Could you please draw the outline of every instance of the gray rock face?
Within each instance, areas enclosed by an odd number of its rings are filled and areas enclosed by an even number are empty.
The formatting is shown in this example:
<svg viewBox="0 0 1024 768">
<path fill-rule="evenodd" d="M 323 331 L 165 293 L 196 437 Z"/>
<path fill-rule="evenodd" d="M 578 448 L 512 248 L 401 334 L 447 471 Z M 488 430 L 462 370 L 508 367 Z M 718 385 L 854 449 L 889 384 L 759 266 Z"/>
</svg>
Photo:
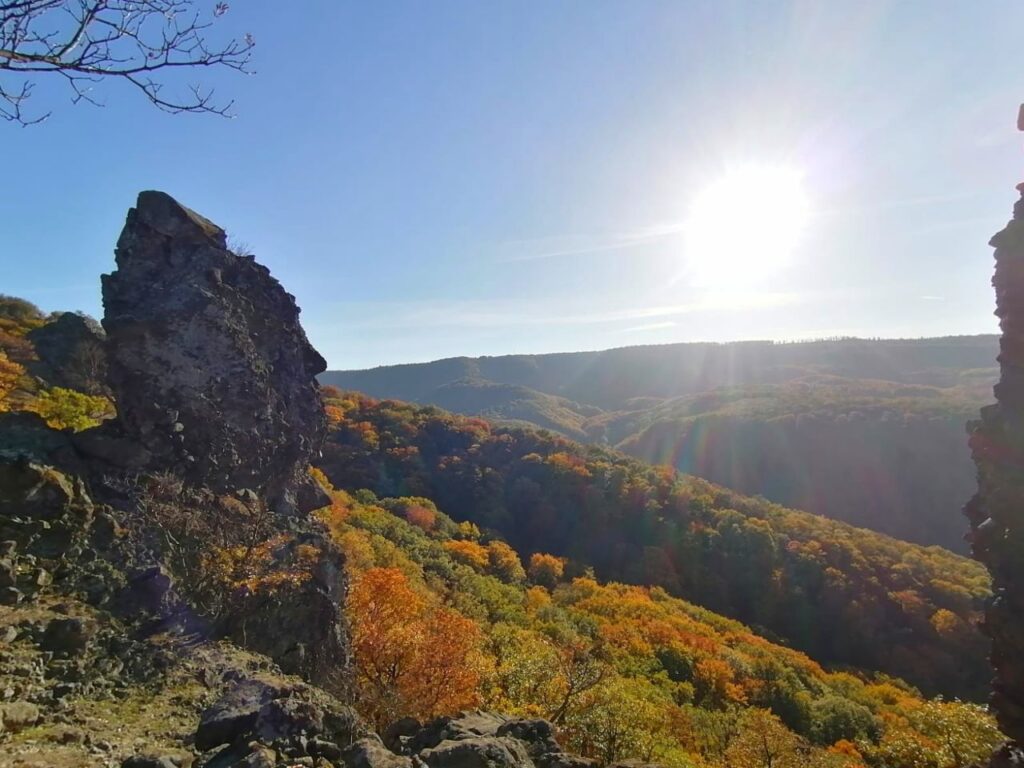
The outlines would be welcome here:
<svg viewBox="0 0 1024 768">
<path fill-rule="evenodd" d="M 483 711 L 467 711 L 454 716 L 437 718 L 423 726 L 409 718 L 393 724 L 386 732 L 384 741 L 393 751 L 420 761 L 433 768 L 594 768 L 596 761 L 565 754 L 555 738 L 552 724 L 541 719 L 510 719 L 502 715 Z M 377 768 L 371 761 L 346 761 L 350 768 Z"/>
<path fill-rule="evenodd" d="M 455 741 L 444 741 L 436 747 L 421 751 L 419 757 L 431 768 L 533 768 L 534 764 L 522 743 L 512 737 L 478 737 Z"/>
<path fill-rule="evenodd" d="M 402 741 L 406 753 L 414 754 L 437 746 L 444 741 L 452 741 L 497 735 L 499 728 L 509 722 L 507 718 L 494 713 L 482 711 L 466 711 L 455 716 L 435 718 Z"/>
<path fill-rule="evenodd" d="M 95 320 L 68 311 L 55 320 L 29 332 L 28 336 L 40 360 L 29 365 L 30 371 L 51 385 L 74 389 L 94 395 L 108 395 L 109 391 L 106 383 L 107 367 L 104 332 Z"/>
<path fill-rule="evenodd" d="M 218 700 L 203 712 L 195 736 L 195 746 L 201 750 L 209 750 L 224 744 L 240 746 L 256 741 L 265 744 L 302 744 L 304 752 L 311 739 L 315 739 L 319 751 L 341 751 L 340 745 L 347 746 L 364 734 L 355 713 L 335 700 L 311 687 L 274 685 L 255 679 L 244 679 L 236 683 Z"/>
<path fill-rule="evenodd" d="M 313 577 L 300 585 L 272 593 L 249 593 L 237 596 L 231 613 L 223 620 L 223 629 L 226 635 L 242 645 L 273 658 L 286 673 L 303 675 L 312 680 L 320 680 L 338 669 L 349 665 L 348 646 L 343 612 L 345 579 L 342 554 L 315 535 L 299 537 L 273 551 L 275 560 L 285 570 L 299 561 L 303 545 L 313 545 L 321 551 Z"/>
<path fill-rule="evenodd" d="M 245 680 L 236 685 L 202 713 L 201 719 L 195 737 L 196 747 L 201 750 L 207 750 L 225 743 L 231 743 L 243 735 L 248 735 L 255 725 L 261 708 L 282 692 L 258 680 Z"/>
<path fill-rule="evenodd" d="M 108 337 L 109 382 L 116 398 L 120 430 L 143 448 L 149 464 L 155 468 L 180 467 L 186 480 L 223 493 L 245 488 L 257 490 L 279 513 L 305 512 L 323 501 L 306 474 L 306 467 L 319 450 L 327 427 L 315 376 L 326 368 L 325 360 L 311 347 L 299 322 L 299 310 L 292 296 L 251 256 L 239 257 L 227 249 L 223 230 L 162 192 L 141 192 L 136 207 L 130 211 L 116 248 L 117 271 L 103 276 L 104 326 Z"/>
<path fill-rule="evenodd" d="M 1018 186 L 1022 196 L 1015 206 L 1013 220 L 992 238 L 996 263 L 993 283 L 1002 334 L 1000 341 L 1000 380 L 993 390 L 998 403 L 981 409 L 980 420 L 971 424 L 970 446 L 978 472 L 978 492 L 963 510 L 971 524 L 970 539 L 973 557 L 985 564 L 992 576 L 993 597 L 988 603 L 982 629 L 992 640 L 991 662 L 995 671 L 990 703 L 1002 731 L 1019 746 L 1024 740 L 1024 615 L 1024 508 L 1021 504 L 1024 484 L 1020 469 L 1024 454 L 1024 266 L 1024 184 Z"/>
<path fill-rule="evenodd" d="M 538 758 L 542 756 L 561 752 L 561 748 L 554 737 L 553 727 L 550 722 L 540 719 L 515 719 L 502 724 L 495 733 L 499 736 L 509 736 L 519 740 L 525 744 L 531 757 Z"/>
<path fill-rule="evenodd" d="M 412 760 L 408 757 L 394 754 L 372 738 L 365 738 L 354 743 L 342 753 L 342 761 L 347 768 L 411 768 Z"/>
</svg>

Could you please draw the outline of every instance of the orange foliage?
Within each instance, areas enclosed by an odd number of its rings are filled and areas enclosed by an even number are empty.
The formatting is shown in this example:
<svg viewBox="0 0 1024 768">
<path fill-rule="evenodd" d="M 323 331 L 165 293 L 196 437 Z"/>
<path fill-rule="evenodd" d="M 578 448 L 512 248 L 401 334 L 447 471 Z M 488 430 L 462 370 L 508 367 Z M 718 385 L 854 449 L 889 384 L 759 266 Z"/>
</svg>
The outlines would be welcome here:
<svg viewBox="0 0 1024 768">
<path fill-rule="evenodd" d="M 566 452 L 557 452 L 551 454 L 547 460 L 548 464 L 564 472 L 573 474 L 583 478 L 588 478 L 592 477 L 591 472 L 587 469 L 585 460 L 580 456 Z"/>
<path fill-rule="evenodd" d="M 723 707 L 729 702 L 745 703 L 746 699 L 742 687 L 734 682 L 735 674 L 733 668 L 727 662 L 717 658 L 710 657 L 701 660 L 696 665 L 694 671 L 694 680 L 698 693 L 708 705 L 716 707 Z"/>
<path fill-rule="evenodd" d="M 333 425 L 340 424 L 344 418 L 344 412 L 340 407 L 332 405 L 325 405 L 325 412 L 329 423 Z"/>
<path fill-rule="evenodd" d="M 828 751 L 834 754 L 852 758 L 857 761 L 862 761 L 863 757 L 861 753 L 853 743 L 845 739 L 839 739 L 835 744 L 828 748 Z"/>
<path fill-rule="evenodd" d="M 544 589 L 540 587 L 531 587 L 526 590 L 525 597 L 525 606 L 528 613 L 534 614 L 538 611 L 551 605 L 552 601 L 550 594 Z"/>
<path fill-rule="evenodd" d="M 530 579 L 537 584 L 553 589 L 562 578 L 564 574 L 565 559 L 544 553 L 535 553 L 531 555 L 528 572 Z"/>
<path fill-rule="evenodd" d="M 426 532 L 430 532 L 435 526 L 437 517 L 435 510 L 419 505 L 410 505 L 405 512 L 406 521 Z"/>
<path fill-rule="evenodd" d="M 422 720 L 473 706 L 478 703 L 480 629 L 474 622 L 447 608 L 431 606 L 411 588 L 404 573 L 395 568 L 370 568 L 355 581 L 348 599 L 348 609 L 353 623 L 352 648 L 355 657 L 357 700 L 362 713 L 380 728 L 402 716 L 413 716 Z"/>
<path fill-rule="evenodd" d="M 274 592 L 286 586 L 298 586 L 308 580 L 320 555 L 320 550 L 312 545 L 298 545 L 293 552 L 288 551 L 293 537 L 286 534 L 281 534 L 254 546 L 239 546 L 224 548 L 215 548 L 203 558 L 204 569 L 215 582 L 228 589 L 243 588 L 254 594 Z"/>
<path fill-rule="evenodd" d="M 379 448 L 380 443 L 380 439 L 378 434 L 372 423 L 368 421 L 363 421 L 348 425 L 358 434 L 363 444 L 371 448 L 375 449 Z"/>
<path fill-rule="evenodd" d="M 5 352 L 0 349 L 0 413 L 9 409 L 5 402 L 10 393 L 15 389 L 20 378 L 24 373 L 23 367 L 17 363 L 9 360 Z"/>
</svg>

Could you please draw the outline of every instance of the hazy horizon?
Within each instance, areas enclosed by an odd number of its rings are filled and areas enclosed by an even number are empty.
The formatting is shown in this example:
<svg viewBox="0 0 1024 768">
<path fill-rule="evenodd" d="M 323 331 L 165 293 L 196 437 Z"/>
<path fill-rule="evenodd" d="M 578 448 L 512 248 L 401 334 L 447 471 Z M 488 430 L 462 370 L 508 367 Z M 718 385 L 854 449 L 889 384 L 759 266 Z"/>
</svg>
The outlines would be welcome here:
<svg viewBox="0 0 1024 768">
<path fill-rule="evenodd" d="M 799 339 L 768 339 L 754 338 L 719 341 L 694 340 L 653 343 L 641 343 L 589 349 L 555 350 L 548 352 L 515 351 L 496 354 L 484 354 L 476 355 L 464 354 L 420 360 L 410 360 L 393 363 L 386 363 L 356 368 L 341 368 L 332 366 L 328 360 L 328 372 L 335 371 L 354 372 L 405 365 L 422 365 L 456 359 L 484 359 L 508 357 L 523 357 L 547 355 L 596 354 L 623 349 L 693 345 L 763 344 L 786 345 L 857 341 L 877 342 L 922 341 L 962 338 L 999 337 L 999 332 L 971 334 L 951 334 L 935 336 L 897 337 L 871 337 L 857 336 L 819 337 Z M 998 364 L 993 358 L 993 368 Z"/>
</svg>

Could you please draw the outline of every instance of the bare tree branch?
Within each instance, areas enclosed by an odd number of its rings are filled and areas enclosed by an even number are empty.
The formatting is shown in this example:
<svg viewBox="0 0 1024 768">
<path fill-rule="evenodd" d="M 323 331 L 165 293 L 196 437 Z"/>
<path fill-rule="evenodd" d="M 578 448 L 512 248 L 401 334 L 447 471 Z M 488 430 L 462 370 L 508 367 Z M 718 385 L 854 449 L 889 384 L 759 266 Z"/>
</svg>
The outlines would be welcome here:
<svg viewBox="0 0 1024 768">
<path fill-rule="evenodd" d="M 32 125 L 48 118 L 49 112 L 33 116 L 24 110 L 36 81 L 47 75 L 64 78 L 74 103 L 84 102 L 103 106 L 91 92 L 92 84 L 107 80 L 122 80 L 141 92 L 154 106 L 171 113 L 192 112 L 228 116 L 233 102 L 216 102 L 213 90 L 191 85 L 186 95 L 166 96 L 158 78 L 161 72 L 192 68 L 221 67 L 248 73 L 254 42 L 250 34 L 213 47 L 206 36 L 216 21 L 228 11 L 228 3 L 217 1 L 206 15 L 197 7 L 207 4 L 200 0 L 0 0 L 0 118 L 22 125 Z"/>
</svg>

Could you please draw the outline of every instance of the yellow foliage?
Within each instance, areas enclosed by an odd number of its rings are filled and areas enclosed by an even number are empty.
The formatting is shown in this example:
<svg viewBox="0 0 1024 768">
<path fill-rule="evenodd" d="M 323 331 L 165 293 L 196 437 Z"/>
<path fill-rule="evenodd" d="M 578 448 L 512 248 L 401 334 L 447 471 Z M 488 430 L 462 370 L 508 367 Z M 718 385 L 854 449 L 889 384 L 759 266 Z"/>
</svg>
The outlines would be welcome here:
<svg viewBox="0 0 1024 768">
<path fill-rule="evenodd" d="M 964 629 L 964 623 L 958 616 L 948 609 L 939 609 L 930 617 L 930 622 L 938 634 L 943 635 L 952 635 Z"/>
<path fill-rule="evenodd" d="M 2 350 L 0 350 L 0 413 L 9 410 L 8 396 L 15 390 L 20 379 L 25 373 L 24 368 L 19 364 L 8 359 L 7 354 Z"/>
<path fill-rule="evenodd" d="M 485 547 L 473 541 L 465 540 L 450 540 L 443 543 L 444 548 L 455 560 L 471 567 L 480 572 L 486 570 L 489 564 L 488 551 Z"/>
<path fill-rule="evenodd" d="M 26 408 L 44 418 L 50 427 L 57 429 L 71 429 L 77 432 L 99 425 L 104 419 L 110 418 L 115 414 L 112 402 L 107 397 L 87 395 L 74 390 L 57 387 L 41 392 Z"/>
<path fill-rule="evenodd" d="M 534 586 L 528 588 L 525 593 L 525 606 L 528 613 L 532 615 L 537 613 L 538 611 L 551 605 L 552 599 L 549 593 L 544 587 Z"/>
<path fill-rule="evenodd" d="M 524 580 L 526 576 L 518 555 L 513 548 L 503 541 L 499 540 L 493 540 L 487 544 L 487 556 L 489 563 L 489 572 L 503 581 L 508 582 L 519 582 Z"/>
</svg>

